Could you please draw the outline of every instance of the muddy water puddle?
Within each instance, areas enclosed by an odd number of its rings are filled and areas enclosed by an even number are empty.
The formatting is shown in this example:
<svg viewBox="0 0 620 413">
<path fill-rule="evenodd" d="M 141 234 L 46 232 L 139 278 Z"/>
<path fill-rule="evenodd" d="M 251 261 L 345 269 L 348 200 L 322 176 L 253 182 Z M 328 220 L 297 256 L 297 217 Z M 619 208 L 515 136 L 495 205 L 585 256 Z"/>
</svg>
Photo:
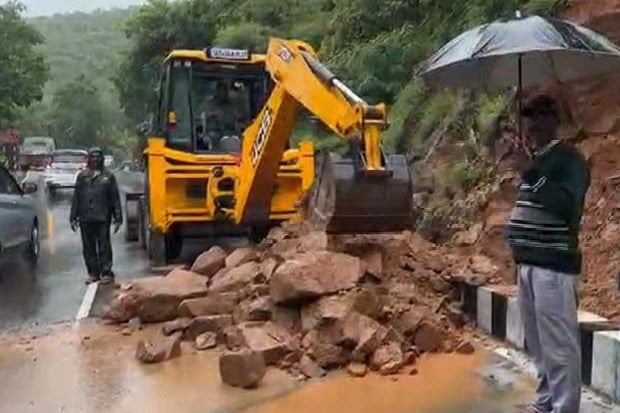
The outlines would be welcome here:
<svg viewBox="0 0 620 413">
<path fill-rule="evenodd" d="M 325 412 L 354 413 L 450 413 L 465 412 L 488 413 L 511 411 L 495 406 L 510 406 L 507 401 L 518 394 L 514 386 L 507 391 L 496 388 L 483 378 L 488 359 L 482 355 L 470 356 L 443 355 L 424 358 L 418 362 L 419 374 L 412 376 L 383 377 L 372 375 L 362 378 L 353 378 L 343 373 L 336 373 L 323 380 L 301 384 L 290 378 L 286 373 L 272 369 L 258 389 L 250 391 L 230 388 L 221 384 L 218 373 L 216 352 L 196 352 L 186 346 L 182 357 L 158 365 L 142 366 L 133 359 L 135 344 L 143 332 L 126 337 L 109 327 L 92 326 L 76 328 L 69 327 L 34 339 L 0 340 L 0 412 L 5 413 L 96 413 L 231 413 L 236 412 L 259 413 L 320 413 Z"/>
<path fill-rule="evenodd" d="M 364 378 L 354 378 L 341 374 L 324 381 L 306 385 L 298 391 L 247 410 L 247 413 L 283 413 L 287 412 L 304 413 L 328 412 L 347 413 L 375 413 L 379 412 L 400 413 L 449 413 L 466 412 L 487 413 L 504 412 L 515 404 L 521 396 L 518 386 L 511 385 L 509 394 L 503 389 L 499 389 L 491 383 L 498 378 L 483 371 L 487 358 L 480 355 L 474 356 L 441 355 L 426 357 L 418 362 L 418 375 L 404 375 L 389 377 L 370 375 Z"/>
</svg>

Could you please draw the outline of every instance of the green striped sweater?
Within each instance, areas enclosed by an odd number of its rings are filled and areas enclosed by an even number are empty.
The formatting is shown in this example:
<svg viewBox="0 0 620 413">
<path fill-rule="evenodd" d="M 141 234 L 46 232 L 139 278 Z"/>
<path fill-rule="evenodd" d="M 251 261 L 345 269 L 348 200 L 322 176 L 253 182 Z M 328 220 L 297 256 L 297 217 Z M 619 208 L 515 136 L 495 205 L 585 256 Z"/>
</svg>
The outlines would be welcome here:
<svg viewBox="0 0 620 413">
<path fill-rule="evenodd" d="M 571 274 L 579 274 L 581 270 L 581 255 L 578 238 L 585 197 L 590 181 L 590 172 L 586 161 L 582 154 L 571 146 L 556 139 L 537 153 L 531 166 L 521 174 L 522 179 L 517 200 L 507 227 L 507 235 L 516 263 L 533 265 Z"/>
</svg>

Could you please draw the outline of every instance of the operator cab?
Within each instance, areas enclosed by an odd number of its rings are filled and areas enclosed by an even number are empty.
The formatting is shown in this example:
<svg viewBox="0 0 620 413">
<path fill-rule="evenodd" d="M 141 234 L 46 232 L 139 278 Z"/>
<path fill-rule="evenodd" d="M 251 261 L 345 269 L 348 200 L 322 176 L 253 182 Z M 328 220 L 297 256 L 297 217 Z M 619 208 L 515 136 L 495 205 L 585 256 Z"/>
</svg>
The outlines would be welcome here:
<svg viewBox="0 0 620 413">
<path fill-rule="evenodd" d="M 166 60 L 160 86 L 159 119 L 158 125 L 160 136 L 165 136 L 167 147 L 193 153 L 240 154 L 243 132 L 255 119 L 267 99 L 273 87 L 272 81 L 265 70 L 265 59 L 263 55 L 254 55 L 244 50 L 210 48 L 202 52 L 196 51 L 175 51 Z"/>
</svg>

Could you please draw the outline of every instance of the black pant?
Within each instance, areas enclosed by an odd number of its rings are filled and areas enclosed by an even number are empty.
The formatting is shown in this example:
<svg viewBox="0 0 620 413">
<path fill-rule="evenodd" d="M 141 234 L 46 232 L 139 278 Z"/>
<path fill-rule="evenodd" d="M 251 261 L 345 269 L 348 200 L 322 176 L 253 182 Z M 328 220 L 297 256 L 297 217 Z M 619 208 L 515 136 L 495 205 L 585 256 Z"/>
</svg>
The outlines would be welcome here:
<svg viewBox="0 0 620 413">
<path fill-rule="evenodd" d="M 98 276 L 113 275 L 112 270 L 112 260 L 113 260 L 110 236 L 110 222 L 82 222 L 80 224 L 83 252 L 84 259 L 86 264 L 89 275 Z"/>
</svg>

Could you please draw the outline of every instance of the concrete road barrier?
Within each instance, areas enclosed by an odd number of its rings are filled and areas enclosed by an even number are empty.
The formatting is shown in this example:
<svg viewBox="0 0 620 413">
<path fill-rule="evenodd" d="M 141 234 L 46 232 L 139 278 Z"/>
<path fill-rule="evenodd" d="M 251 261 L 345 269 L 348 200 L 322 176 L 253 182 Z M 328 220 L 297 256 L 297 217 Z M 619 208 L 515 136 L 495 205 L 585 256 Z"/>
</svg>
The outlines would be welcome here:
<svg viewBox="0 0 620 413">
<path fill-rule="evenodd" d="M 578 316 L 580 329 L 582 353 L 582 376 L 584 384 L 610 398 L 615 402 L 620 402 L 620 322 L 613 322 L 590 312 L 579 311 Z M 504 341 L 518 350 L 526 350 L 526 344 L 523 333 L 523 327 L 516 297 L 516 286 L 477 286 L 464 283 L 461 285 L 464 309 L 465 313 L 476 322 L 478 328 L 485 333 Z"/>
</svg>

